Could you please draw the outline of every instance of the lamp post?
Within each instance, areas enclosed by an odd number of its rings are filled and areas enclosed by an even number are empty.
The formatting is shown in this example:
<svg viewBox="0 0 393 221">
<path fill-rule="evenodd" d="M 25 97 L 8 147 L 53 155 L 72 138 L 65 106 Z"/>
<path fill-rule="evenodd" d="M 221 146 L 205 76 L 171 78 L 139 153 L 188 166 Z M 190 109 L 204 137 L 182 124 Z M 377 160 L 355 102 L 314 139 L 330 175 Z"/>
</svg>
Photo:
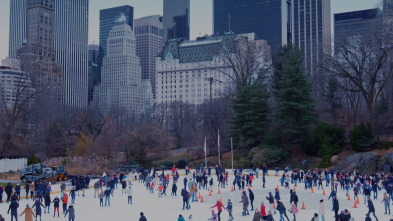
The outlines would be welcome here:
<svg viewBox="0 0 393 221">
<path fill-rule="evenodd" d="M 212 91 L 213 83 L 215 82 L 222 83 L 222 81 L 215 79 L 213 77 L 209 77 L 204 79 L 209 82 L 210 86 L 210 150 L 213 145 L 213 137 L 212 120 Z"/>
</svg>

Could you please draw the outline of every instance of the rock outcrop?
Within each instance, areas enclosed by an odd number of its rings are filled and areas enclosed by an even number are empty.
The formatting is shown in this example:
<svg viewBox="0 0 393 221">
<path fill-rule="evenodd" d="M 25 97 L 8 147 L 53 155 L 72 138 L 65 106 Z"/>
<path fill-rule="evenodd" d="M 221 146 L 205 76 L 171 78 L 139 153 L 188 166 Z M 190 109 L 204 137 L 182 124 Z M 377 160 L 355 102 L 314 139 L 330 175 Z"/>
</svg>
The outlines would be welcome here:
<svg viewBox="0 0 393 221">
<path fill-rule="evenodd" d="M 387 165 L 389 165 L 392 169 L 393 167 L 393 152 L 391 152 L 386 154 L 381 158 L 380 162 L 378 166 L 378 170 L 382 171 L 384 170 L 384 166 Z"/>
<path fill-rule="evenodd" d="M 348 156 L 341 160 L 337 167 L 337 169 L 342 170 L 350 170 L 350 171 L 354 170 L 354 169 L 358 171 L 362 174 L 375 172 L 377 168 L 377 165 L 379 157 L 378 154 L 371 152 L 366 152 L 364 153 L 358 153 Z"/>
</svg>

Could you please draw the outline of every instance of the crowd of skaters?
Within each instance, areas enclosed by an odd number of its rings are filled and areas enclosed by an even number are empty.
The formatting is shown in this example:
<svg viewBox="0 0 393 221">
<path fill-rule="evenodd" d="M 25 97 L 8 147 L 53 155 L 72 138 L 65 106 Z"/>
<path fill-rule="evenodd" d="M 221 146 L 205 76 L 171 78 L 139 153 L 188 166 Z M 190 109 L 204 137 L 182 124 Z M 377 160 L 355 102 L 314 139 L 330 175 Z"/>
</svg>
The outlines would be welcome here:
<svg viewBox="0 0 393 221">
<path fill-rule="evenodd" d="M 188 165 L 185 169 L 186 175 L 182 180 L 177 169 L 174 165 L 170 174 L 153 168 L 139 170 L 135 176 L 139 183 L 143 183 L 150 194 L 157 194 L 159 198 L 167 195 L 166 190 L 172 180 L 171 196 L 177 196 L 178 184 L 182 188 L 179 196 L 182 200 L 182 210 L 190 210 L 192 202 L 198 202 L 198 190 L 207 190 L 214 193 L 219 188 L 224 188 L 228 187 L 242 191 L 240 202 L 243 210 L 241 216 L 251 216 L 252 221 L 270 221 L 276 218 L 281 221 L 295 219 L 299 211 L 298 207 L 299 199 L 294 188 L 289 186 L 301 187 L 300 184 L 304 185 L 305 190 L 312 188 L 331 189 L 328 200 L 332 199 L 331 206 L 336 221 L 351 221 L 351 214 L 348 209 L 340 209 L 337 197 L 338 193 L 350 195 L 352 190 L 355 201 L 362 194 L 364 198 L 363 204 L 367 204 L 368 209 L 365 220 L 370 221 L 372 215 L 374 219 L 378 221 L 373 201 L 380 200 L 385 208 L 385 214 L 390 214 L 390 203 L 393 199 L 393 177 L 389 174 L 377 173 L 362 175 L 354 171 L 341 171 L 312 169 L 308 170 L 295 169 L 291 170 L 285 169 L 279 180 L 281 187 L 289 190 L 290 197 L 289 206 L 285 207 L 286 202 L 281 201 L 279 187 L 275 188 L 274 193 L 270 192 L 264 198 L 258 197 L 261 202 L 260 206 L 254 207 L 255 196 L 251 188 L 255 179 L 259 179 L 259 173 L 260 169 L 256 168 L 246 172 L 242 168 L 233 170 L 234 176 L 230 178 L 228 172 L 221 164 L 209 169 L 200 164 L 192 173 Z M 50 213 L 50 205 L 53 204 L 53 216 L 60 217 L 59 212 L 60 203 L 62 207 L 62 216 L 68 216 L 70 221 L 75 221 L 75 211 L 74 206 L 76 196 L 85 196 L 85 191 L 88 187 L 90 180 L 88 176 L 79 176 L 71 181 L 72 188 L 69 194 L 66 190 L 66 186 L 64 182 L 60 185 L 61 196 L 56 196 L 51 200 L 51 183 L 36 181 L 32 183 L 27 183 L 25 187 L 26 198 L 33 201 L 32 208 L 28 203 L 21 215 L 25 215 L 26 220 L 41 219 L 43 207 L 44 213 Z M 127 194 L 128 204 L 132 204 L 132 198 L 133 192 L 131 179 L 123 173 L 104 173 L 102 178 L 94 183 L 94 198 L 98 198 L 100 207 L 110 206 L 110 200 L 119 185 L 123 194 Z M 10 183 L 5 187 L 0 186 L 0 200 L 6 193 L 9 206 L 8 213 L 11 213 L 11 220 L 17 220 L 21 189 L 19 184 L 14 188 Z M 229 198 L 225 207 L 220 198 L 212 207 L 210 221 L 221 221 L 221 213 L 226 210 L 229 216 L 229 221 L 234 220 L 232 213 L 233 203 Z M 320 209 L 311 217 L 312 221 L 325 221 L 326 213 L 324 200 L 320 199 Z M 268 171 L 266 165 L 261 170 L 262 186 L 253 188 L 265 188 L 266 178 Z M 147 220 L 142 212 L 138 220 L 143 221 Z M 183 216 L 179 215 L 178 221 L 186 220 Z M 215 176 L 212 175 L 211 171 L 215 169 Z M 187 220 L 192 220 L 191 213 Z M 276 176 L 278 176 L 278 169 L 276 169 Z"/>
</svg>

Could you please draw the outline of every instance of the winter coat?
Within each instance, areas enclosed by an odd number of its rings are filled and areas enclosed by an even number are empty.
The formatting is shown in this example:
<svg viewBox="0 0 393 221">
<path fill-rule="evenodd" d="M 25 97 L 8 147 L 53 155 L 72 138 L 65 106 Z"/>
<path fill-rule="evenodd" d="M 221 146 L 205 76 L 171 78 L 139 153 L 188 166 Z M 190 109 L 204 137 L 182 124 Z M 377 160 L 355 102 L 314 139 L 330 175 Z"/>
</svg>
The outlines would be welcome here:
<svg viewBox="0 0 393 221">
<path fill-rule="evenodd" d="M 269 196 L 265 198 L 269 201 L 270 204 L 274 204 L 274 199 L 271 193 L 269 193 Z"/>
<path fill-rule="evenodd" d="M 350 212 L 346 212 L 348 213 L 345 213 L 343 221 L 350 221 L 351 217 Z"/>
<path fill-rule="evenodd" d="M 9 184 L 5 187 L 5 191 L 7 195 L 8 195 L 12 193 L 12 186 L 13 185 Z"/>
<path fill-rule="evenodd" d="M 172 188 L 172 192 L 176 192 L 177 190 L 177 185 L 174 183 L 173 182 Z"/>
<path fill-rule="evenodd" d="M 111 192 L 112 191 L 108 188 L 106 188 L 104 192 L 105 196 L 110 196 Z"/>
<path fill-rule="evenodd" d="M 66 218 L 67 214 L 69 214 L 69 219 L 75 219 L 75 210 L 73 206 L 70 206 L 66 212 L 65 215 Z"/>
<path fill-rule="evenodd" d="M 262 219 L 262 217 L 260 213 L 255 213 L 252 221 L 261 221 Z"/>
<path fill-rule="evenodd" d="M 33 209 L 35 206 L 36 216 L 43 214 L 42 213 L 41 206 L 44 207 L 44 205 L 39 201 L 37 199 L 32 207 Z"/>
<path fill-rule="evenodd" d="M 226 209 L 225 208 L 221 202 L 220 201 L 216 201 L 218 202 L 213 206 L 211 208 L 217 207 L 218 212 L 219 211 L 222 211 L 222 208 Z"/>
<path fill-rule="evenodd" d="M 371 212 L 375 212 L 375 209 L 372 201 L 370 200 L 368 200 L 368 202 L 369 214 Z"/>
<path fill-rule="evenodd" d="M 226 208 L 228 212 L 232 212 L 232 202 L 228 202 L 227 207 Z"/>
<path fill-rule="evenodd" d="M 127 194 L 128 196 L 132 196 L 132 192 L 133 192 L 132 188 L 128 188 L 127 190 Z"/>
<path fill-rule="evenodd" d="M 33 211 L 30 207 L 27 207 L 20 215 L 21 217 L 24 213 L 25 215 L 25 221 L 33 221 L 33 217 L 35 217 L 35 215 Z"/>
<path fill-rule="evenodd" d="M 298 212 L 298 207 L 297 209 L 296 205 L 292 205 L 291 209 L 290 207 L 290 212 L 291 210 L 293 214 L 296 215 Z"/>
<path fill-rule="evenodd" d="M 323 202 L 321 205 L 320 203 L 319 214 L 321 215 L 325 215 L 325 207 Z"/>
<path fill-rule="evenodd" d="M 53 201 L 54 205 L 54 207 L 59 207 L 60 201 L 60 199 L 56 197 Z"/>
<path fill-rule="evenodd" d="M 183 200 L 187 200 L 188 198 L 188 193 L 184 188 L 181 192 L 181 194 L 183 198 Z"/>
<path fill-rule="evenodd" d="M 280 214 L 281 214 L 285 213 L 286 209 L 284 205 L 281 203 L 279 203 L 276 209 L 278 210 Z"/>
<path fill-rule="evenodd" d="M 34 192 L 35 191 L 35 187 L 34 183 L 31 183 L 29 186 L 30 192 Z"/>
<path fill-rule="evenodd" d="M 20 185 L 17 185 L 15 188 L 15 192 L 18 193 L 20 193 L 21 188 Z"/>
<path fill-rule="evenodd" d="M 102 192 L 98 195 L 99 200 L 100 199 L 104 199 L 105 194 Z"/>
<path fill-rule="evenodd" d="M 139 221 L 147 221 L 146 217 L 145 216 L 141 216 L 143 217 L 140 217 Z"/>
<path fill-rule="evenodd" d="M 337 211 L 336 210 L 338 211 L 339 209 L 339 203 L 337 199 L 334 199 L 333 202 L 333 210 Z"/>
<path fill-rule="evenodd" d="M 271 214 L 266 216 L 266 221 L 274 221 L 274 220 Z"/>
<path fill-rule="evenodd" d="M 8 214 L 11 209 L 11 213 L 17 213 L 17 209 L 19 206 L 18 202 L 16 201 L 12 201 L 10 205 L 9 204 Z"/>
<path fill-rule="evenodd" d="M 186 220 L 182 217 L 180 217 L 179 216 L 178 221 L 184 221 Z"/>
<path fill-rule="evenodd" d="M 254 199 L 254 194 L 250 189 L 249 193 L 249 197 L 252 202 Z"/>
<path fill-rule="evenodd" d="M 44 198 L 45 204 L 45 206 L 49 206 L 51 202 L 51 199 L 49 193 L 47 196 L 46 194 Z"/>
<path fill-rule="evenodd" d="M 267 217 L 266 209 L 265 205 L 261 205 L 261 207 L 260 211 L 261 215 L 265 217 L 266 215 Z"/>
<path fill-rule="evenodd" d="M 66 194 L 64 194 L 62 201 L 63 204 L 67 204 L 68 202 L 68 195 Z"/>
</svg>

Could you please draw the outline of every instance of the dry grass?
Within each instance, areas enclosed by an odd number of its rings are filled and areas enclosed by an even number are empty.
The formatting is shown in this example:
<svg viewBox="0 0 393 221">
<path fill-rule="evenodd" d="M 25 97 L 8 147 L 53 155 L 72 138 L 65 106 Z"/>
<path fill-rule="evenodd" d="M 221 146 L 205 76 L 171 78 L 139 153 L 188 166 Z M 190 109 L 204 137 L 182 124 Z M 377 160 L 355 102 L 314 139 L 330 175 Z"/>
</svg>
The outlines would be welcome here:
<svg viewBox="0 0 393 221">
<path fill-rule="evenodd" d="M 94 156 L 77 157 L 79 156 L 67 157 L 52 158 L 45 161 L 47 167 L 63 165 L 68 174 L 72 175 L 74 174 L 76 175 L 101 174 L 106 171 L 109 171 L 112 166 L 119 163 L 115 161 L 110 161 L 109 159 L 92 155 Z"/>
</svg>

